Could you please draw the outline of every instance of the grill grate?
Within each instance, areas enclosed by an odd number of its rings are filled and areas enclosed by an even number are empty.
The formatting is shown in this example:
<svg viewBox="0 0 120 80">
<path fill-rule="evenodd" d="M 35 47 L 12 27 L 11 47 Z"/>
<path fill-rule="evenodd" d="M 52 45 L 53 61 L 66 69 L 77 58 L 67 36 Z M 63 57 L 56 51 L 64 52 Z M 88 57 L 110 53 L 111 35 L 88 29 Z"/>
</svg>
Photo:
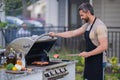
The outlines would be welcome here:
<svg viewBox="0 0 120 80">
<path fill-rule="evenodd" d="M 39 67 L 43 67 L 53 65 L 61 63 L 62 62 L 49 62 L 49 64 L 42 64 L 44 65 L 34 64 L 29 65 L 27 66 Z"/>
</svg>

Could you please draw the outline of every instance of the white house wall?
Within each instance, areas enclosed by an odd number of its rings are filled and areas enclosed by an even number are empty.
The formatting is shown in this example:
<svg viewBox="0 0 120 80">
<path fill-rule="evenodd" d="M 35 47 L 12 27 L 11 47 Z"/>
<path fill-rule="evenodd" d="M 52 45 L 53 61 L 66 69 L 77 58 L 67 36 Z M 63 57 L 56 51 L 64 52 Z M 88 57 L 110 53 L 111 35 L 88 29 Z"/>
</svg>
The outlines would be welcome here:
<svg viewBox="0 0 120 80">
<path fill-rule="evenodd" d="M 46 0 L 46 24 L 50 24 L 54 26 L 58 26 L 58 4 L 57 0 Z"/>
<path fill-rule="evenodd" d="M 54 26 L 64 26 L 62 27 L 67 26 L 68 26 L 68 0 L 45 0 L 47 1 L 47 5 L 45 6 L 47 6 L 46 11 L 46 23 L 48 24 L 52 24 Z"/>
<path fill-rule="evenodd" d="M 46 10 L 46 1 L 44 0 L 40 0 L 36 2 L 29 6 L 28 6 L 27 10 L 30 11 L 30 17 L 33 18 L 38 18 L 38 14 L 41 14 L 41 18 L 42 16 L 44 18 L 46 13 L 45 8 Z"/>
<path fill-rule="evenodd" d="M 1 21 L 5 21 L 5 13 L 4 9 L 5 5 L 4 4 L 4 0 L 0 0 L 0 19 Z"/>
</svg>

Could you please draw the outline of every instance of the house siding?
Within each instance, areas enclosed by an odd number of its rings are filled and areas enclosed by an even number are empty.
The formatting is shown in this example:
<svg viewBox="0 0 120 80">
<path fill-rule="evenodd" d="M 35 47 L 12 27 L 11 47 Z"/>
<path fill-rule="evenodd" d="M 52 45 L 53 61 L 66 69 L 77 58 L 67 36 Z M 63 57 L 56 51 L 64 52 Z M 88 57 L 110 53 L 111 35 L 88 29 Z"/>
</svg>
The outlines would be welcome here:
<svg viewBox="0 0 120 80">
<path fill-rule="evenodd" d="M 120 0 L 93 0 L 93 6 L 95 11 L 95 15 L 100 18 L 100 19 L 104 21 L 105 24 L 109 27 L 120 27 L 120 17 L 119 12 L 120 14 L 120 8 L 119 10 L 120 6 Z"/>
<path fill-rule="evenodd" d="M 105 3 L 104 7 L 105 5 L 104 9 L 105 7 L 104 13 L 104 18 L 105 16 L 104 20 L 105 18 L 105 23 L 110 27 L 120 27 L 120 0 L 105 0 L 104 5 Z"/>
<path fill-rule="evenodd" d="M 101 13 L 102 12 L 101 9 L 102 8 L 101 5 L 101 0 L 93 0 L 93 4 L 94 12 L 97 17 L 102 18 Z"/>
<path fill-rule="evenodd" d="M 54 26 L 58 26 L 58 1 L 56 0 L 46 0 L 46 24 L 50 24 Z"/>
</svg>

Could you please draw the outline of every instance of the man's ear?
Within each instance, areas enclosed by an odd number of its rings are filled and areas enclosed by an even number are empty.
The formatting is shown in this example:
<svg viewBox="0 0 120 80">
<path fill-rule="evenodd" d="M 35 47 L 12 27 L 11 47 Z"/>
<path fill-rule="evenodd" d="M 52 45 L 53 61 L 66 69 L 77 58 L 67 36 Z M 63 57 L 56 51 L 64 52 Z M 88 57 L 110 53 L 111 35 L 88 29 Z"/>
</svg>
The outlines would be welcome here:
<svg viewBox="0 0 120 80">
<path fill-rule="evenodd" d="M 90 15 L 91 14 L 89 10 L 87 10 L 86 14 L 87 12 L 87 15 Z"/>
</svg>

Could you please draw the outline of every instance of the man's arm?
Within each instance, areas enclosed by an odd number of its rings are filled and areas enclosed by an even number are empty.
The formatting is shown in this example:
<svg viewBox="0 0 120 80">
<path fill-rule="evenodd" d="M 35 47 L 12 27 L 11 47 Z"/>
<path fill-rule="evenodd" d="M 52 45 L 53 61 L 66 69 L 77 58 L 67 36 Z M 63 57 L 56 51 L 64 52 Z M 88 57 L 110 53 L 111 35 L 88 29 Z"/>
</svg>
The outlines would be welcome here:
<svg viewBox="0 0 120 80">
<path fill-rule="evenodd" d="M 79 54 L 79 56 L 86 57 L 93 56 L 101 53 L 106 50 L 107 50 L 108 46 L 108 41 L 107 37 L 102 37 L 104 38 L 99 38 L 99 41 L 100 45 L 95 49 L 89 52 L 83 52 Z"/>
<path fill-rule="evenodd" d="M 49 35 L 53 37 L 60 37 L 67 38 L 74 37 L 80 35 L 82 35 L 85 31 L 85 26 L 83 26 L 80 28 L 75 30 L 69 31 L 58 33 L 50 32 Z"/>
</svg>

